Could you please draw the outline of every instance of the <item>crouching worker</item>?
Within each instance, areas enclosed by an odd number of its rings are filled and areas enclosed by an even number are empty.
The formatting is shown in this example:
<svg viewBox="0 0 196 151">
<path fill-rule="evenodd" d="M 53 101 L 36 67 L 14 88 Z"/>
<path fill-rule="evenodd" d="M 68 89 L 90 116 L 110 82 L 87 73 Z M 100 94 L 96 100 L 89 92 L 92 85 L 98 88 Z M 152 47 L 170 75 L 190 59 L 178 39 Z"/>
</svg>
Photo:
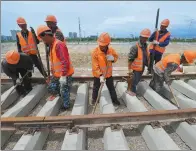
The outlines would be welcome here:
<svg viewBox="0 0 196 151">
<path fill-rule="evenodd" d="M 153 66 L 153 77 L 150 83 L 150 87 L 157 92 L 159 92 L 163 86 L 164 81 L 167 83 L 165 84 L 171 85 L 171 82 L 170 77 L 171 73 L 177 69 L 180 65 L 184 64 L 189 63 L 189 64 L 194 62 L 194 59 L 196 59 L 196 52 L 187 50 L 186 52 L 185 50 L 181 56 L 178 54 L 170 54 L 166 56 L 158 62 Z"/>
<path fill-rule="evenodd" d="M 111 98 L 114 105 L 120 105 L 120 103 L 117 99 L 117 95 L 115 89 L 112 74 L 112 63 L 116 62 L 118 58 L 118 56 L 114 49 L 111 47 L 109 47 L 109 45 L 111 41 L 111 39 L 108 33 L 102 33 L 99 37 L 97 43 L 98 41 L 99 46 L 93 50 L 92 55 L 92 73 L 94 77 L 93 91 L 92 98 L 92 104 L 95 104 L 96 100 L 98 96 L 98 93 L 101 83 L 104 83 L 106 79 L 106 84 L 108 89 L 110 93 Z"/>
<path fill-rule="evenodd" d="M 5 55 L 5 59 L 3 59 L 1 64 L 3 70 L 6 75 L 12 78 L 14 85 L 17 85 L 16 88 L 17 93 L 20 95 L 26 95 L 28 92 L 32 90 L 32 87 L 30 78 L 32 75 L 31 73 L 33 69 L 33 63 L 30 57 L 27 55 L 23 53 L 20 53 L 14 50 L 9 50 Z M 22 79 L 19 78 L 19 74 L 21 75 Z"/>
<path fill-rule="evenodd" d="M 72 83 L 72 76 L 74 72 L 71 61 L 69 55 L 68 50 L 64 42 L 60 41 L 54 37 L 52 32 L 50 28 L 44 25 L 42 25 L 38 27 L 37 31 L 37 35 L 42 39 L 44 43 L 48 45 L 50 49 L 49 52 L 50 61 L 51 65 L 51 69 L 52 77 L 50 80 L 48 88 L 50 94 L 56 95 L 59 94 L 63 100 L 64 105 L 64 109 L 68 109 L 70 106 L 70 91 Z"/>
<path fill-rule="evenodd" d="M 127 93 L 133 96 L 136 95 L 136 87 L 139 82 L 140 81 L 146 65 L 147 67 L 148 65 L 149 57 L 149 53 L 147 47 L 147 41 L 150 36 L 151 32 L 149 29 L 145 29 L 141 31 L 139 40 L 135 45 L 131 47 L 130 52 L 128 58 L 128 63 L 129 75 L 133 75 L 131 87 L 130 89 L 132 90 L 127 90 Z"/>
</svg>

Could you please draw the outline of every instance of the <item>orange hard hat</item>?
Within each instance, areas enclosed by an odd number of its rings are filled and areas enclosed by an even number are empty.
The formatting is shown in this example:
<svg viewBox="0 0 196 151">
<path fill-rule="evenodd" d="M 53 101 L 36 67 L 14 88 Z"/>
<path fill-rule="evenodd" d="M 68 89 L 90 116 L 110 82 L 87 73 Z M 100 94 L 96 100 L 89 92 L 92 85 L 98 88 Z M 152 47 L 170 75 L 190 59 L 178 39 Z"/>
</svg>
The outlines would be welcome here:
<svg viewBox="0 0 196 151">
<path fill-rule="evenodd" d="M 185 58 L 188 63 L 193 63 L 194 61 L 195 58 L 196 60 L 196 51 L 186 50 L 185 49 L 184 54 Z"/>
<path fill-rule="evenodd" d="M 52 22 L 58 23 L 57 22 L 57 21 L 56 17 L 52 15 L 48 15 L 46 18 L 45 22 L 49 22 L 47 21 Z"/>
<path fill-rule="evenodd" d="M 37 29 L 37 36 L 41 36 L 39 35 L 44 32 L 49 30 L 50 32 L 51 30 L 48 26 L 44 25 L 40 25 Z"/>
<path fill-rule="evenodd" d="M 140 34 L 141 37 L 144 37 L 149 38 L 151 34 L 151 31 L 148 29 L 146 28 L 142 30 Z"/>
<path fill-rule="evenodd" d="M 17 64 L 19 62 L 20 58 L 20 54 L 15 50 L 12 50 L 8 51 L 5 55 L 6 61 L 10 64 Z"/>
<path fill-rule="evenodd" d="M 164 19 L 161 23 L 162 26 L 164 26 L 168 27 L 170 22 L 169 19 Z"/>
<path fill-rule="evenodd" d="M 97 41 L 100 46 L 106 46 L 110 44 L 111 40 L 111 38 L 109 34 L 105 32 L 103 32 L 99 37 Z"/>
<path fill-rule="evenodd" d="M 17 24 L 26 24 L 26 22 L 24 18 L 20 17 L 18 17 L 17 20 Z"/>
</svg>

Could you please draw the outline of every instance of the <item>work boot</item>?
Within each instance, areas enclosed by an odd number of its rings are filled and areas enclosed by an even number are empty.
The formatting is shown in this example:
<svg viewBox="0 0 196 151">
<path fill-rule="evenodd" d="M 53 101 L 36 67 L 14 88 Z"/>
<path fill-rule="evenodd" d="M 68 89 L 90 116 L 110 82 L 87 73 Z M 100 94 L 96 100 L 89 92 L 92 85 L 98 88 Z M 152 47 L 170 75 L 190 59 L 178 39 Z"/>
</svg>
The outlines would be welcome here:
<svg viewBox="0 0 196 151">
<path fill-rule="evenodd" d="M 120 105 L 120 102 L 117 100 L 113 101 L 112 101 L 114 105 Z"/>
</svg>

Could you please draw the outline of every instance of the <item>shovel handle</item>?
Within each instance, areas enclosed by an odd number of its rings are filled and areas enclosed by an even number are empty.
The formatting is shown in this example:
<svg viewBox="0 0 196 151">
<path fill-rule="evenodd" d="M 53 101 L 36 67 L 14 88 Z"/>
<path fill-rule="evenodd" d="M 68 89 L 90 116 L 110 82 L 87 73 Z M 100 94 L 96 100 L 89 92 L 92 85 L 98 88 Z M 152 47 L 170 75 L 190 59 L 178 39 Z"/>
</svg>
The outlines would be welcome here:
<svg viewBox="0 0 196 151">
<path fill-rule="evenodd" d="M 170 86 L 168 85 L 169 88 L 172 94 L 176 104 L 178 108 L 180 108 L 179 104 L 172 90 Z"/>
</svg>

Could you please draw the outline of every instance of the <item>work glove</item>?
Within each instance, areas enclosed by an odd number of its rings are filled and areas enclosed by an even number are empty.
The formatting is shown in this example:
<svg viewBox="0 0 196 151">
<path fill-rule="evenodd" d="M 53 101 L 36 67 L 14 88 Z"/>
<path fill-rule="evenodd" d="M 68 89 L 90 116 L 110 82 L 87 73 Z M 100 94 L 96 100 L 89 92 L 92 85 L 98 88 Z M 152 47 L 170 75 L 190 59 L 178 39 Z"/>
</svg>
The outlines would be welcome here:
<svg viewBox="0 0 196 151">
<path fill-rule="evenodd" d="M 114 61 L 114 57 L 111 55 L 107 55 L 106 58 L 107 56 L 107 61 Z"/>
<path fill-rule="evenodd" d="M 160 43 L 156 40 L 155 40 L 151 43 L 158 45 Z"/>
<path fill-rule="evenodd" d="M 67 77 L 65 76 L 61 76 L 59 80 L 59 81 L 61 85 L 65 85 L 67 82 Z"/>
<path fill-rule="evenodd" d="M 100 76 L 100 83 L 105 83 L 105 81 L 104 76 Z"/>
<path fill-rule="evenodd" d="M 18 77 L 16 80 L 16 84 L 19 85 L 21 85 L 21 81 Z"/>
<path fill-rule="evenodd" d="M 183 66 L 184 65 L 179 65 L 178 69 L 176 70 L 183 73 L 184 73 Z"/>
</svg>

